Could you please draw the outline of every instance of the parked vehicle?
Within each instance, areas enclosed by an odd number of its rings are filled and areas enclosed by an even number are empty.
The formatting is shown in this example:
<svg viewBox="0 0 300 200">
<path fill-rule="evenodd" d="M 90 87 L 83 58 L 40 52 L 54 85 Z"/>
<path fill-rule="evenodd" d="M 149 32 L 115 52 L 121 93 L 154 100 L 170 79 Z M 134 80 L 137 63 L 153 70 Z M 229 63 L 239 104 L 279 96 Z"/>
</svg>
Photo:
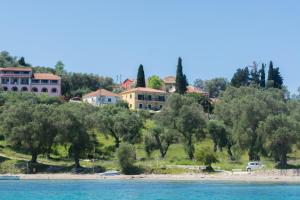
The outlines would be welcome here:
<svg viewBox="0 0 300 200">
<path fill-rule="evenodd" d="M 253 171 L 261 169 L 265 166 L 263 165 L 259 162 L 257 161 L 252 161 L 254 162 L 249 162 L 247 166 L 246 165 L 246 170 L 249 171 Z"/>
</svg>

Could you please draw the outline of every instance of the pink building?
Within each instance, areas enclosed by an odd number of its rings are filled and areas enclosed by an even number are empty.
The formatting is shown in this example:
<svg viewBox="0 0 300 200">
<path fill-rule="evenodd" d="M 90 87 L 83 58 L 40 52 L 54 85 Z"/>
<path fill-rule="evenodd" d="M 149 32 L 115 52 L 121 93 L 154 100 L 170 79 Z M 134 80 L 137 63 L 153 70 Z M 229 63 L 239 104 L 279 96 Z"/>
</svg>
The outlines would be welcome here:
<svg viewBox="0 0 300 200">
<path fill-rule="evenodd" d="M 42 93 L 46 93 L 52 96 L 61 96 L 61 79 L 59 76 L 49 73 L 33 73 L 31 68 L 21 68 L 17 67 L 17 68 L 10 67 L 8 68 L 0 68 L 0 80 L 1 78 L 0 84 L 1 88 L 5 91 L 16 91 L 27 92 Z"/>
</svg>

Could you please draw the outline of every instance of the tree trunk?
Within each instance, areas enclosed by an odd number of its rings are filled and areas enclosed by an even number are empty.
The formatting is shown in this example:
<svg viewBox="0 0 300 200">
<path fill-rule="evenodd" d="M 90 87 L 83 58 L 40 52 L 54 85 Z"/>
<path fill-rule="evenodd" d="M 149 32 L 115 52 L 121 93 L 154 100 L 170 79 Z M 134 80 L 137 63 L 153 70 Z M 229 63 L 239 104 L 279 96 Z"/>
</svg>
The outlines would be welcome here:
<svg viewBox="0 0 300 200">
<path fill-rule="evenodd" d="M 32 163 L 37 163 L 37 156 L 38 156 L 36 152 L 32 152 L 31 164 Z"/>
<path fill-rule="evenodd" d="M 227 148 L 227 152 L 230 158 L 230 160 L 234 161 L 233 160 L 235 159 L 232 153 L 231 149 L 231 145 L 228 145 Z"/>
<path fill-rule="evenodd" d="M 214 152 L 217 152 L 217 145 L 218 144 L 214 143 Z"/>
<path fill-rule="evenodd" d="M 286 168 L 287 166 L 287 153 L 283 153 L 280 157 L 280 167 L 282 168 Z"/>
<path fill-rule="evenodd" d="M 194 157 L 194 147 L 192 143 L 192 139 L 193 138 L 189 137 L 187 143 L 186 149 L 190 160 L 192 160 Z"/>
<path fill-rule="evenodd" d="M 75 168 L 80 168 L 81 167 L 80 164 L 79 154 L 76 152 L 74 152 L 74 156 Z"/>
<path fill-rule="evenodd" d="M 121 142 L 119 138 L 117 137 L 115 137 L 115 147 L 118 148 L 119 148 Z"/>
</svg>

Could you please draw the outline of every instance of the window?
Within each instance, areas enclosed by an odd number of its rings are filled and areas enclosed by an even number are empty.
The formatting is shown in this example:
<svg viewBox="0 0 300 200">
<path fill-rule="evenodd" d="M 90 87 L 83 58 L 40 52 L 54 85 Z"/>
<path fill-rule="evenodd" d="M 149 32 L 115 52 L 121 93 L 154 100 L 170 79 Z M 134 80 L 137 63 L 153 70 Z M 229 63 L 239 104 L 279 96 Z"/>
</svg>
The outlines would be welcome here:
<svg viewBox="0 0 300 200">
<path fill-rule="evenodd" d="M 9 84 L 9 78 L 2 78 L 2 79 L 1 83 L 4 84 Z"/>
<path fill-rule="evenodd" d="M 47 88 L 42 88 L 41 92 L 45 93 L 49 91 L 48 90 Z"/>
<path fill-rule="evenodd" d="M 41 80 L 41 83 L 44 84 L 48 84 L 49 82 L 49 80 Z"/>
<path fill-rule="evenodd" d="M 132 104 L 130 104 L 129 107 L 132 108 Z"/>
<path fill-rule="evenodd" d="M 35 87 L 34 87 L 30 90 L 33 92 L 38 92 L 38 89 Z"/>
<path fill-rule="evenodd" d="M 50 80 L 50 84 L 58 84 L 58 80 Z"/>
<path fill-rule="evenodd" d="M 152 96 L 150 95 L 148 95 L 148 100 L 151 101 L 152 100 Z"/>
<path fill-rule="evenodd" d="M 11 78 L 11 84 L 18 84 L 18 78 Z"/>
<path fill-rule="evenodd" d="M 162 109 L 162 107 L 164 106 L 160 105 L 160 109 Z"/>
<path fill-rule="evenodd" d="M 138 96 L 138 100 L 144 100 L 144 95 L 139 94 Z"/>
<path fill-rule="evenodd" d="M 4 92 L 5 91 L 8 91 L 8 88 L 7 87 L 3 87 Z"/>
<path fill-rule="evenodd" d="M 148 104 L 148 109 L 151 109 L 152 108 L 151 104 Z"/>
<path fill-rule="evenodd" d="M 31 82 L 33 83 L 31 84 L 39 84 L 40 82 L 40 80 L 34 79 L 33 78 Z"/>
<path fill-rule="evenodd" d="M 108 102 L 111 102 L 111 98 L 108 98 Z"/>
<path fill-rule="evenodd" d="M 29 79 L 27 78 L 22 78 L 21 80 L 21 84 L 24 85 L 28 85 L 29 83 Z"/>
<path fill-rule="evenodd" d="M 57 89 L 56 88 L 52 88 L 51 91 L 53 93 L 57 93 Z"/>
<path fill-rule="evenodd" d="M 142 109 L 143 108 L 143 104 L 139 104 L 139 109 Z"/>
<path fill-rule="evenodd" d="M 27 87 L 23 87 L 22 86 L 21 91 L 26 92 L 28 91 L 28 88 Z"/>
<path fill-rule="evenodd" d="M 160 101 L 165 101 L 165 96 L 159 96 L 158 99 Z"/>
<path fill-rule="evenodd" d="M 130 94 L 130 99 L 132 99 L 132 94 Z"/>
</svg>

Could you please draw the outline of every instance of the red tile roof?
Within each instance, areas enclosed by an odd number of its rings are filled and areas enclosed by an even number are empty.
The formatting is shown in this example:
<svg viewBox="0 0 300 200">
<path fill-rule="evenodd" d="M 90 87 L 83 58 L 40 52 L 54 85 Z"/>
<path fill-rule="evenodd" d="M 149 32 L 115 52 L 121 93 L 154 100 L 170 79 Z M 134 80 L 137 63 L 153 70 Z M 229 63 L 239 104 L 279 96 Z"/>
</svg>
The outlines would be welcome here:
<svg viewBox="0 0 300 200">
<path fill-rule="evenodd" d="M 142 92 L 157 93 L 166 93 L 165 91 L 161 90 L 160 90 L 149 88 L 137 87 L 139 88 L 136 88 L 130 89 L 121 93 L 122 94 L 137 92 Z"/>
<path fill-rule="evenodd" d="M 43 80 L 59 80 L 62 79 L 58 76 L 50 73 L 34 73 L 33 76 L 34 79 Z"/>
<path fill-rule="evenodd" d="M 201 94 L 208 95 L 208 93 L 199 88 L 192 86 L 188 86 L 187 89 L 187 93 L 197 93 Z"/>
<path fill-rule="evenodd" d="M 27 66 L 27 68 L 21 67 L 8 67 L 6 68 L 0 68 L 0 71 L 32 71 L 32 68 L 28 68 Z"/>
<path fill-rule="evenodd" d="M 113 96 L 118 97 L 119 95 L 104 89 L 98 89 L 98 90 L 84 95 L 83 98 L 88 97 L 103 96 Z"/>
</svg>

